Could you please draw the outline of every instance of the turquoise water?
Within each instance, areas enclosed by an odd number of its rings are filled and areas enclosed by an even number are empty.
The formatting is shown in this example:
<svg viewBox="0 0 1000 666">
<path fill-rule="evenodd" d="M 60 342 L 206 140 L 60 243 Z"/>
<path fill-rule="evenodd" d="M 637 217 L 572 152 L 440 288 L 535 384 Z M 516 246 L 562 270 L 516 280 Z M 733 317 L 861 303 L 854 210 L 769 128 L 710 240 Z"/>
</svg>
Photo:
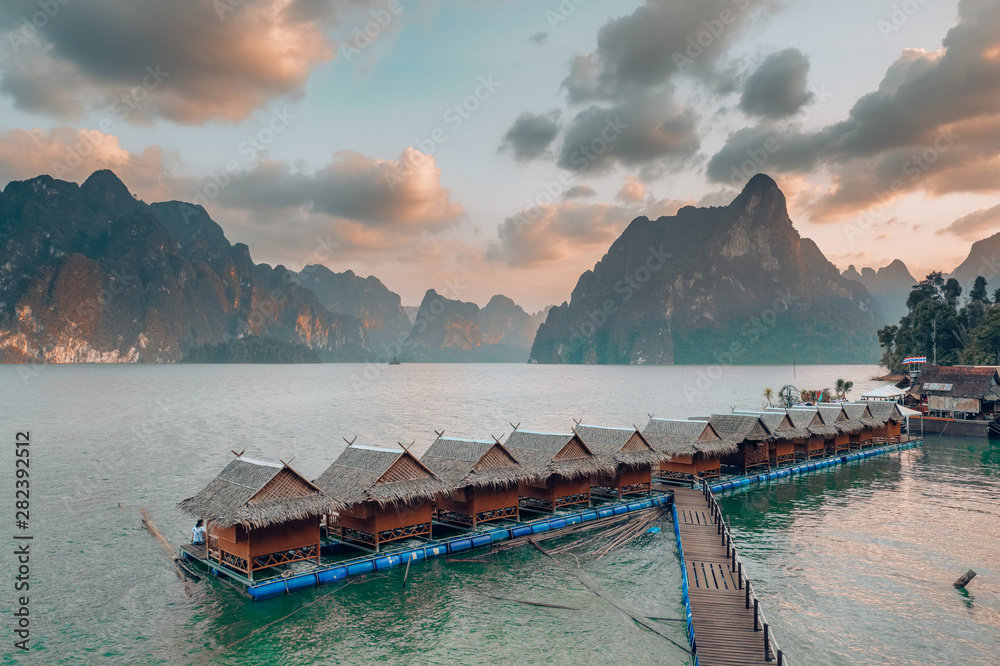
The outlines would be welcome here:
<svg viewBox="0 0 1000 666">
<path fill-rule="evenodd" d="M 403 663 L 688 663 L 682 650 L 631 621 L 578 582 L 571 556 L 554 563 L 531 548 L 494 554 L 487 563 L 413 565 L 404 590 L 401 570 L 253 604 L 217 582 L 199 582 L 188 597 L 158 543 L 141 526 L 137 509 L 146 507 L 161 530 L 175 545 L 187 540 L 192 520 L 175 509 L 176 502 L 200 490 L 240 449 L 257 458 L 286 460 L 313 479 L 346 447 L 342 437 L 375 444 L 413 441 L 418 455 L 432 443 L 434 427 L 456 436 L 483 437 L 510 432 L 509 421 L 542 430 L 568 429 L 574 419 L 609 425 L 644 424 L 648 415 L 682 417 L 760 405 L 760 390 L 793 381 L 802 388 L 830 387 L 837 378 L 854 380 L 857 394 L 874 387 L 875 368 L 853 366 L 792 368 L 560 367 L 517 365 L 306 366 L 43 366 L 38 370 L 0 365 L 0 420 L 2 501 L 13 502 L 13 438 L 16 431 L 30 430 L 32 445 L 32 651 L 25 655 L 13 650 L 12 581 L 0 581 L 0 653 L 3 663 L 216 663 L 220 664 Z M 998 644 L 997 477 L 1000 454 L 985 441 L 933 439 L 922 450 L 824 472 L 739 494 L 724 502 L 778 638 L 797 663 L 992 663 Z M 602 559 L 580 558 L 584 574 L 639 616 L 681 617 L 680 580 L 672 529 L 665 527 Z M 980 573 L 963 598 L 950 583 L 969 567 Z M 680 623 L 659 622 L 665 634 L 686 643 Z M 12 511 L 0 511 L 4 540 L 14 532 Z M 5 572 L 14 571 L 13 548 L 0 544 Z M 567 606 L 574 610 L 529 606 L 493 596 Z"/>
</svg>

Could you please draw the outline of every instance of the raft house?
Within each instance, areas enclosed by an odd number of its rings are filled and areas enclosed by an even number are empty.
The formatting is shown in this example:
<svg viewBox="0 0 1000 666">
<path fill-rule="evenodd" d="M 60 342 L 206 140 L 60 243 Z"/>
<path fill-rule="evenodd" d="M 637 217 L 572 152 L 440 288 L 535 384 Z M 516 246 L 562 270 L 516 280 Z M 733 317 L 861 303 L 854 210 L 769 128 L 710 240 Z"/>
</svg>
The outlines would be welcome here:
<svg viewBox="0 0 1000 666">
<path fill-rule="evenodd" d="M 741 470 L 743 474 L 747 474 L 748 470 L 758 467 L 770 468 L 770 443 L 772 436 L 758 415 L 731 413 L 729 414 L 716 414 L 709 417 L 695 417 L 693 418 L 707 420 L 722 439 L 731 441 L 737 450 L 722 458 L 722 464 Z"/>
<path fill-rule="evenodd" d="M 188 514 L 204 520 L 206 529 L 206 544 L 189 544 L 184 547 L 191 556 L 243 573 L 252 582 L 255 571 L 309 559 L 319 563 L 321 543 L 320 517 L 341 509 L 343 505 L 330 497 L 285 463 L 278 464 L 250 459 L 239 454 L 204 489 L 194 496 L 180 502 L 178 506 Z"/>
<path fill-rule="evenodd" d="M 634 498 L 625 493 L 610 497 L 590 492 L 595 479 L 616 474 L 619 467 L 590 448 L 580 434 L 594 442 L 589 426 L 578 426 L 574 433 L 540 433 L 515 429 L 506 442 L 445 438 L 441 432 L 421 462 L 402 445 L 397 449 L 350 445 L 313 484 L 285 464 L 264 463 L 239 456 L 199 494 L 180 503 L 182 509 L 209 522 L 208 545 L 186 544 L 179 549 L 182 560 L 198 562 L 216 578 L 256 600 L 338 581 L 354 575 L 406 566 L 416 562 L 543 533 L 549 538 L 576 529 L 579 524 L 670 505 L 676 488 L 650 482 L 649 494 Z M 639 434 L 659 457 L 658 480 L 703 487 L 706 493 L 738 489 L 918 445 L 921 440 L 907 436 L 869 450 L 828 457 L 761 472 L 729 473 L 720 469 L 720 458 L 746 460 L 745 448 L 765 450 L 774 433 L 790 434 L 783 418 L 769 431 L 765 423 L 775 417 L 732 414 L 686 420 L 652 419 Z M 463 489 L 474 497 L 496 499 L 500 509 L 516 507 L 517 517 L 492 515 L 480 505 L 462 506 L 465 523 L 450 514 Z M 617 432 L 610 440 L 627 442 L 635 436 L 636 428 L 606 428 Z M 847 420 L 842 407 L 836 407 L 838 423 L 850 428 L 863 427 L 860 422 Z M 822 408 L 804 406 L 801 411 L 822 416 Z M 525 519 L 524 512 L 547 514 Z M 509 491 L 517 487 L 517 505 Z M 469 515 L 476 515 L 475 525 L 468 525 Z M 730 435 L 722 437 L 713 422 Z"/>
<path fill-rule="evenodd" d="M 806 460 L 810 457 L 812 452 L 810 445 L 814 442 L 811 434 L 808 430 L 796 427 L 788 412 L 766 411 L 734 410 L 734 414 L 758 416 L 771 436 L 769 443 L 769 464 L 771 468 L 792 464 L 799 460 Z M 824 449 L 821 438 L 819 441 L 819 456 L 823 455 Z"/>
<path fill-rule="evenodd" d="M 816 407 L 825 423 L 835 428 L 837 433 L 834 439 L 834 453 L 851 450 L 852 436 L 857 434 L 864 427 L 858 422 L 852 422 L 840 404 L 817 405 Z"/>
<path fill-rule="evenodd" d="M 721 457 L 736 451 L 738 447 L 731 441 L 723 440 L 708 421 L 653 418 L 651 417 L 642 431 L 643 436 L 657 452 L 667 458 L 659 464 L 659 480 L 667 482 L 691 482 L 696 480 L 718 478 L 721 474 Z"/>
<path fill-rule="evenodd" d="M 651 488 L 652 476 L 652 469 L 657 467 L 667 457 L 656 451 L 636 428 L 619 428 L 577 424 L 572 430 L 596 456 L 600 463 L 614 469 L 614 473 L 603 473 L 592 479 L 591 493 L 621 498 L 627 495 L 648 494 Z"/>
<path fill-rule="evenodd" d="M 909 391 L 913 407 L 922 414 L 922 426 L 929 433 L 1000 437 L 1000 377 L 997 366 L 931 366 L 925 368 L 912 382 Z"/>
<path fill-rule="evenodd" d="M 432 537 L 432 503 L 439 495 L 452 493 L 453 488 L 439 478 L 401 444 L 393 449 L 354 444 L 353 439 L 340 456 L 313 483 L 344 507 L 337 512 L 327 514 L 327 528 L 341 539 L 379 552 L 385 543 L 415 537 Z"/>
<path fill-rule="evenodd" d="M 581 504 L 589 505 L 591 501 L 591 479 L 603 475 L 612 475 L 616 472 L 613 464 L 601 462 L 594 453 L 575 432 L 563 433 L 547 433 L 521 430 L 517 425 L 503 444 L 532 475 L 531 479 L 518 483 L 521 509 L 554 513 L 559 508 Z"/>
<path fill-rule="evenodd" d="M 424 465 L 453 490 L 449 493 L 440 493 L 435 500 L 434 517 L 438 522 L 473 528 L 485 523 L 504 519 L 516 521 L 520 518 L 518 484 L 534 480 L 534 474 L 525 470 L 511 452 L 497 440 L 493 441 L 445 437 L 442 431 L 421 458 Z"/>
</svg>

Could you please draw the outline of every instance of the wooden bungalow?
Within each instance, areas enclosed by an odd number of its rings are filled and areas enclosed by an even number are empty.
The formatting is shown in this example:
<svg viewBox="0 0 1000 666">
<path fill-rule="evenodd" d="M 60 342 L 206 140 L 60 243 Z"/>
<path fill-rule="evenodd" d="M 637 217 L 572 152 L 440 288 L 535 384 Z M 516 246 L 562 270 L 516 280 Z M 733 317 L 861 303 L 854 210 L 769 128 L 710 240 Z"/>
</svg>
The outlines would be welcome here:
<svg viewBox="0 0 1000 666">
<path fill-rule="evenodd" d="M 434 513 L 437 521 L 475 528 L 481 523 L 504 519 L 517 520 L 519 516 L 519 504 L 518 483 L 533 480 L 534 475 L 523 468 L 513 454 L 497 441 L 492 441 L 449 438 L 439 435 L 421 460 L 436 476 L 454 489 L 450 495 L 439 495 L 436 501 Z"/>
<path fill-rule="evenodd" d="M 730 441 L 736 445 L 737 450 L 721 459 L 723 463 L 741 468 L 744 474 L 751 468 L 762 466 L 770 469 L 770 450 L 769 443 L 772 437 L 759 415 L 730 413 L 713 415 L 707 419 L 722 439 Z"/>
<path fill-rule="evenodd" d="M 874 418 L 866 403 L 841 403 L 842 408 L 851 421 L 855 421 L 860 423 L 862 427 L 851 439 L 851 444 L 852 448 L 856 446 L 863 449 L 875 445 L 875 440 L 876 432 L 882 428 L 883 423 Z"/>
<path fill-rule="evenodd" d="M 592 493 L 614 496 L 619 498 L 634 494 L 648 494 L 651 488 L 652 468 L 658 468 L 660 463 L 666 456 L 655 451 L 649 443 L 637 429 L 605 427 L 588 425 L 577 425 L 573 430 L 589 449 L 594 452 L 600 462 L 612 466 L 615 471 L 611 474 L 603 474 L 592 480 L 591 489 Z"/>
<path fill-rule="evenodd" d="M 651 418 L 641 433 L 655 451 L 669 458 L 659 464 L 659 475 L 662 480 L 671 481 L 692 481 L 720 476 L 722 456 L 735 453 L 738 447 L 731 441 L 722 439 L 709 422 L 704 420 L 680 420 Z"/>
<path fill-rule="evenodd" d="M 875 435 L 877 441 L 886 442 L 899 442 L 901 438 L 902 423 L 905 418 L 898 409 L 897 403 L 889 401 L 872 401 L 867 403 L 873 418 L 882 423 L 881 427 L 876 430 Z"/>
<path fill-rule="evenodd" d="M 315 482 L 317 486 L 344 506 L 337 515 L 327 515 L 328 527 L 343 540 L 380 551 L 382 544 L 411 537 L 432 536 L 432 502 L 437 496 L 450 493 L 452 489 L 407 450 L 364 446 L 351 444 L 340 456 Z"/>
<path fill-rule="evenodd" d="M 819 457 L 826 455 L 835 455 L 837 451 L 837 439 L 840 434 L 837 428 L 833 425 L 825 423 L 822 412 L 816 407 L 794 407 L 788 410 L 788 414 L 797 427 L 806 429 L 810 434 L 808 453 L 808 458 Z M 846 449 L 849 443 L 849 438 L 846 434 L 840 436 L 841 445 Z"/>
<path fill-rule="evenodd" d="M 527 471 L 533 474 L 533 480 L 520 482 L 518 490 L 522 507 L 554 512 L 557 508 L 579 504 L 589 504 L 591 496 L 591 479 L 602 474 L 614 474 L 614 465 L 599 462 L 596 456 L 576 433 L 542 433 L 515 429 L 507 438 L 505 445 Z"/>
<path fill-rule="evenodd" d="M 785 464 L 792 464 L 800 458 L 805 459 L 810 457 L 810 445 L 812 438 L 811 433 L 807 429 L 797 427 L 788 413 L 781 411 L 767 411 L 733 410 L 735 414 L 755 415 L 760 417 L 771 436 L 769 447 L 770 466 L 775 467 Z M 819 443 L 820 455 L 823 451 L 822 439 Z"/>
<path fill-rule="evenodd" d="M 240 572 L 252 580 L 254 572 L 287 563 L 308 560 L 320 561 L 320 522 L 323 515 L 339 510 L 343 505 L 327 495 L 288 465 L 257 461 L 240 455 L 233 460 L 198 494 L 179 503 L 182 510 L 205 521 L 206 531 L 205 559 Z"/>
<path fill-rule="evenodd" d="M 836 429 L 836 434 L 833 440 L 832 453 L 838 453 L 850 450 L 852 437 L 856 437 L 863 427 L 859 421 L 852 421 L 843 409 L 841 403 L 822 405 L 817 406 L 818 411 L 821 415 L 825 424 Z M 828 454 L 831 448 L 828 440 Z"/>
<path fill-rule="evenodd" d="M 1000 374 L 997 366 L 927 366 L 913 383 L 909 393 L 917 402 L 921 412 L 930 417 L 941 419 L 993 421 L 1000 412 Z"/>
</svg>

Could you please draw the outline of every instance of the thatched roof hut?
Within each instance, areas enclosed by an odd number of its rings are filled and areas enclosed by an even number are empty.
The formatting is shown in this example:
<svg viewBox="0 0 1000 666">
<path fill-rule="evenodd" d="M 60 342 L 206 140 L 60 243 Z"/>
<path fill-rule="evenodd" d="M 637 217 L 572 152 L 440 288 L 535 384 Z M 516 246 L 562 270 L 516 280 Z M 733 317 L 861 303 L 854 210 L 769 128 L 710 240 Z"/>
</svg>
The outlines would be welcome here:
<svg viewBox="0 0 1000 666">
<path fill-rule="evenodd" d="M 601 462 L 590 448 L 574 433 L 544 433 L 515 429 L 508 437 L 504 444 L 509 451 L 518 459 L 523 467 L 540 479 L 555 475 L 571 480 L 586 478 L 603 473 L 614 474 L 615 465 Z"/>
<path fill-rule="evenodd" d="M 772 411 L 740 410 L 734 410 L 734 414 L 758 416 L 773 439 L 786 439 L 807 438 L 811 435 L 807 429 L 797 427 L 786 412 Z"/>
<path fill-rule="evenodd" d="M 817 407 L 794 407 L 786 411 L 796 427 L 805 428 L 813 435 L 826 438 L 835 437 L 838 431 L 834 425 L 830 424 L 826 424 L 820 411 Z"/>
<path fill-rule="evenodd" d="M 637 429 L 582 425 L 575 426 L 574 431 L 580 438 L 595 454 L 601 462 L 630 468 L 649 467 L 666 459 L 665 455 L 656 451 Z"/>
<path fill-rule="evenodd" d="M 897 403 L 889 401 L 870 401 L 868 406 L 873 418 L 883 424 L 889 421 L 900 423 L 905 419 L 899 410 Z"/>
<path fill-rule="evenodd" d="M 745 441 L 758 443 L 768 441 L 773 438 L 758 415 L 732 414 L 714 414 L 707 419 L 722 439 L 729 440 L 737 444 Z"/>
<path fill-rule="evenodd" d="M 515 456 L 505 447 L 497 441 L 463 439 L 438 436 L 421 460 L 437 477 L 454 488 L 471 487 L 493 489 L 515 485 L 519 482 L 533 480 L 536 475 L 523 468 Z"/>
<path fill-rule="evenodd" d="M 352 444 L 348 446 L 336 461 L 315 480 L 315 484 L 333 498 L 347 505 L 354 505 L 370 501 L 383 508 L 388 506 L 397 507 L 430 500 L 440 493 L 449 493 L 453 488 L 441 480 L 418 459 L 403 448 L 391 449 Z"/>
<path fill-rule="evenodd" d="M 318 517 L 342 509 L 343 504 L 325 493 L 288 465 L 260 461 L 238 456 L 227 465 L 218 476 L 196 495 L 180 502 L 178 506 L 189 515 L 205 519 L 221 529 L 237 525 L 257 529 L 296 520 Z"/>
<path fill-rule="evenodd" d="M 867 402 L 861 403 L 842 403 L 842 408 L 851 420 L 861 421 L 862 425 L 871 428 L 877 428 L 882 426 L 885 422 L 874 418 Z"/>
<path fill-rule="evenodd" d="M 717 457 L 735 452 L 738 447 L 737 442 L 722 439 L 710 422 L 706 420 L 680 420 L 651 418 L 642 431 L 643 436 L 655 450 L 668 456 L 703 454 Z"/>
<path fill-rule="evenodd" d="M 856 434 L 860 432 L 864 429 L 864 425 L 858 420 L 852 420 L 843 408 L 843 403 L 823 405 L 817 406 L 827 425 L 832 425 L 842 432 L 849 434 Z"/>
</svg>

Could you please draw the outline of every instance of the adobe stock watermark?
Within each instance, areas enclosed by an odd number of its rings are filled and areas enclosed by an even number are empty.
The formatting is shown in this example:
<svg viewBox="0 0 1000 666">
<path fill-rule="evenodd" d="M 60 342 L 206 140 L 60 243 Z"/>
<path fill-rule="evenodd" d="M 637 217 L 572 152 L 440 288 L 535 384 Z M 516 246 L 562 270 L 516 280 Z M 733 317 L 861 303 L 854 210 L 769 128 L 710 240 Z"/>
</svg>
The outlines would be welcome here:
<svg viewBox="0 0 1000 666">
<path fill-rule="evenodd" d="M 561 0 L 555 10 L 546 10 L 544 14 L 549 27 L 549 32 L 555 32 L 558 25 L 565 22 L 576 13 L 578 7 L 582 6 L 588 0 Z"/>
<path fill-rule="evenodd" d="M 451 136 L 444 127 L 437 126 L 426 137 L 414 139 L 413 146 L 416 150 L 406 153 L 395 168 L 386 169 L 384 179 L 390 190 L 395 191 L 396 186 L 403 182 L 425 163 L 425 159 L 433 156 L 438 147 L 448 141 Z M 447 107 L 442 114 L 441 118 L 451 132 L 456 132 L 480 109 L 482 104 L 491 98 L 504 83 L 495 80 L 493 73 L 478 78 L 475 86 L 467 96 Z"/>
<path fill-rule="evenodd" d="M 702 55 L 717 42 L 736 21 L 739 14 L 747 11 L 752 4 L 751 0 L 731 0 L 737 11 L 727 8 L 720 11 L 719 15 L 715 18 L 703 21 L 700 31 L 688 36 L 686 41 L 687 45 L 683 52 L 675 51 L 672 55 L 673 62 L 679 71 L 688 71 Z"/>
<path fill-rule="evenodd" d="M 749 317 L 741 327 L 739 337 L 731 341 L 727 349 L 712 353 L 716 363 L 705 368 L 699 369 L 694 382 L 685 383 L 684 392 L 687 403 L 696 403 L 705 392 L 711 390 L 718 381 L 724 377 L 730 367 L 738 363 L 760 340 L 764 334 L 772 330 L 776 326 L 781 314 L 786 313 L 795 302 L 801 300 L 801 296 L 793 292 L 778 289 L 771 305 L 763 310 L 759 315 Z"/>
<path fill-rule="evenodd" d="M 876 21 L 876 25 L 880 32 L 884 41 L 888 41 L 892 34 L 900 31 L 929 1 L 930 0 L 903 0 L 903 2 L 891 5 L 891 11 L 887 18 L 881 18 Z"/>
<path fill-rule="evenodd" d="M 239 143 L 236 149 L 237 154 L 243 157 L 242 162 L 235 159 L 228 161 L 222 169 L 211 171 L 200 187 L 195 189 L 193 195 L 193 203 L 204 205 L 218 197 L 224 189 L 230 185 L 234 176 L 241 172 L 245 165 L 252 163 L 276 138 L 290 126 L 297 116 L 289 112 L 287 106 L 280 109 L 272 108 L 270 118 L 255 132 L 248 134 L 244 140 Z"/>
<path fill-rule="evenodd" d="M 350 32 L 348 37 L 341 42 L 339 50 L 347 63 L 351 63 L 354 57 L 359 55 L 375 41 L 394 21 L 404 11 L 400 0 L 388 0 L 384 7 L 370 9 L 369 15 L 372 17 L 362 26 L 355 26 Z"/>
<path fill-rule="evenodd" d="M 22 16 L 20 26 L 7 32 L 6 40 L 14 54 L 19 54 L 21 46 L 26 46 L 38 37 L 38 32 L 46 27 L 59 13 L 63 7 L 69 4 L 72 0 L 38 0 L 36 4 L 39 9 L 28 16 Z"/>
<path fill-rule="evenodd" d="M 111 105 L 112 115 L 106 115 L 98 124 L 97 128 L 103 136 L 116 132 L 118 121 L 124 121 L 144 104 L 150 94 L 160 86 L 170 76 L 170 72 L 163 70 L 160 64 L 147 66 L 140 84 L 135 86 L 118 96 Z M 80 138 L 67 148 L 66 154 L 62 161 L 53 162 L 51 166 L 53 178 L 63 178 L 81 165 L 84 158 L 92 154 L 98 147 L 101 136 L 86 132 Z"/>
<path fill-rule="evenodd" d="M 876 202 L 860 213 L 856 221 L 844 226 L 844 232 L 850 242 L 865 234 L 873 226 L 879 222 L 896 197 L 905 192 L 908 186 L 915 184 L 934 166 L 944 153 L 948 152 L 961 137 L 953 128 L 939 128 L 936 139 L 923 150 L 912 154 L 901 167 L 901 174 L 908 177 L 894 179 L 887 190 L 873 192 Z"/>
</svg>

